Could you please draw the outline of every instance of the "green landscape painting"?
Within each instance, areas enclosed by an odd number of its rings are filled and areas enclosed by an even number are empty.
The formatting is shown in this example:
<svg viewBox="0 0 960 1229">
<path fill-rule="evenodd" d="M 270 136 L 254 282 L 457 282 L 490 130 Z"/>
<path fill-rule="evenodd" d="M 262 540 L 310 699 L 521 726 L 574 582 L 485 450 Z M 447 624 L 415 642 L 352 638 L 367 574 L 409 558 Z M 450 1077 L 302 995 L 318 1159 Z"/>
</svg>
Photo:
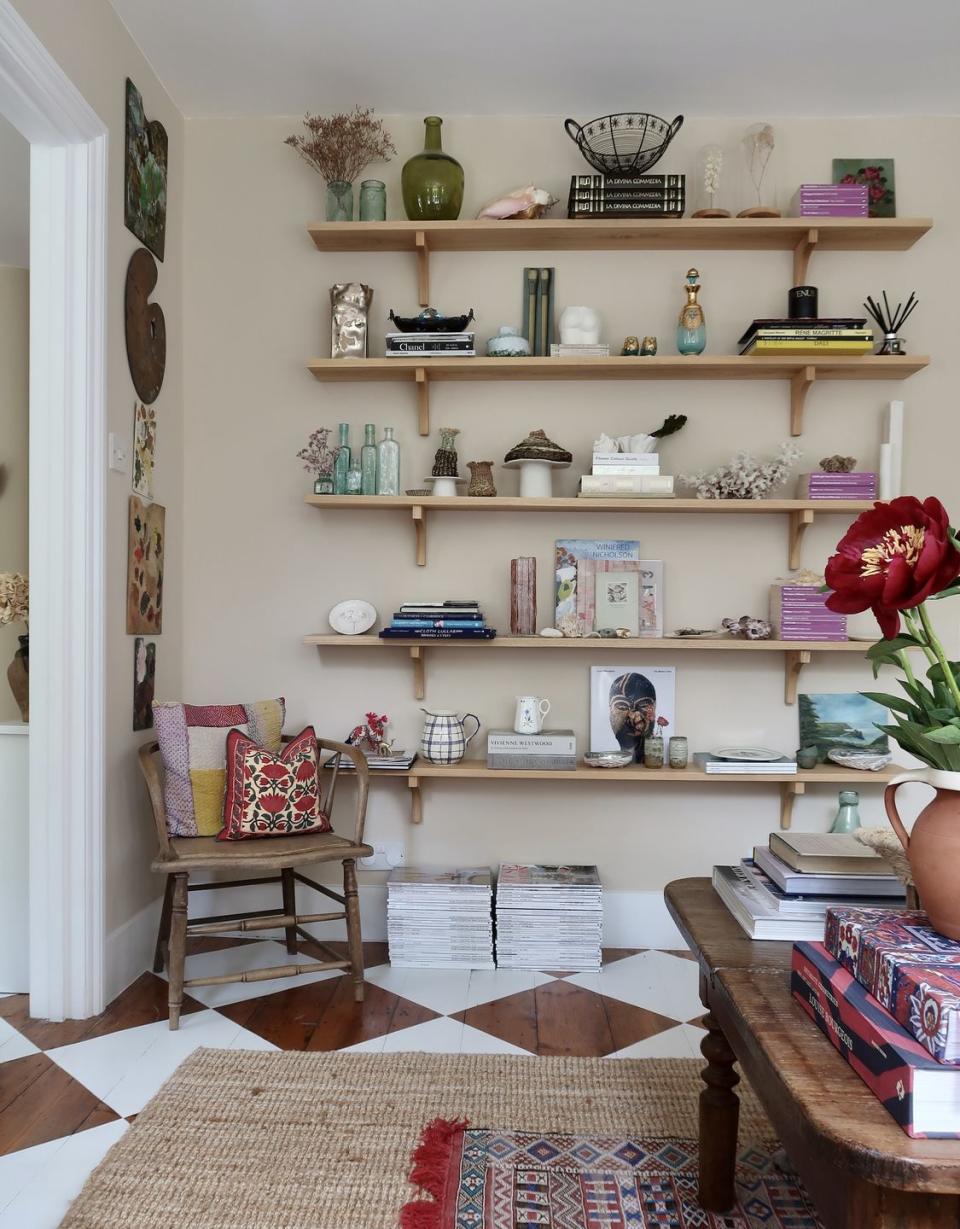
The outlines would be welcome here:
<svg viewBox="0 0 960 1229">
<path fill-rule="evenodd" d="M 889 721 L 889 714 L 884 707 L 858 693 L 809 693 L 799 695 L 799 746 L 817 746 L 821 761 L 825 760 L 828 752 L 833 749 L 883 754 L 889 751 L 888 737 L 877 727 Z"/>
</svg>

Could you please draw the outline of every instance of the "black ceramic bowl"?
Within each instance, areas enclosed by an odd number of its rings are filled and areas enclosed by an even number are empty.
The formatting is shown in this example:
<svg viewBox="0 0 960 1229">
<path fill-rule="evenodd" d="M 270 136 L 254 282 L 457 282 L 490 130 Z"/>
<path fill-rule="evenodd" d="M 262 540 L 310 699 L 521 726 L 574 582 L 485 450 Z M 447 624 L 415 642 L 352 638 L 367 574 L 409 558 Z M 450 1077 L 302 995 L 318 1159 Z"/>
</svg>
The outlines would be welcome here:
<svg viewBox="0 0 960 1229">
<path fill-rule="evenodd" d="M 474 318 L 473 308 L 467 314 L 456 316 L 443 316 L 434 309 L 428 308 L 415 317 L 398 317 L 390 310 L 389 317 L 398 331 L 408 333 L 447 332 L 452 333 L 464 331 Z"/>
</svg>

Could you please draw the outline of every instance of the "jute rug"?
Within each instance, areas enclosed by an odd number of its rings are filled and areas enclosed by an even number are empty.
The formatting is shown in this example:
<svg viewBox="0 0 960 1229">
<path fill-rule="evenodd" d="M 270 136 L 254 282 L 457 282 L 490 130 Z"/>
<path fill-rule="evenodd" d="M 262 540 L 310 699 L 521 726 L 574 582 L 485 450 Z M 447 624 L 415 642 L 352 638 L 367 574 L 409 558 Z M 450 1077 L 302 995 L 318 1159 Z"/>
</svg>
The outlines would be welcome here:
<svg viewBox="0 0 960 1229">
<path fill-rule="evenodd" d="M 693 1060 L 625 1060 L 418 1054 L 365 1055 L 200 1050 L 181 1066 L 97 1168 L 62 1223 L 70 1229 L 346 1229 L 394 1229 L 401 1208 L 418 1193 L 409 1186 L 412 1153 L 433 1119 L 468 1119 L 475 1128 L 612 1137 L 696 1139 L 700 1062 Z M 741 1083 L 741 1151 L 754 1144 L 768 1152 L 772 1130 L 751 1090 Z"/>
</svg>

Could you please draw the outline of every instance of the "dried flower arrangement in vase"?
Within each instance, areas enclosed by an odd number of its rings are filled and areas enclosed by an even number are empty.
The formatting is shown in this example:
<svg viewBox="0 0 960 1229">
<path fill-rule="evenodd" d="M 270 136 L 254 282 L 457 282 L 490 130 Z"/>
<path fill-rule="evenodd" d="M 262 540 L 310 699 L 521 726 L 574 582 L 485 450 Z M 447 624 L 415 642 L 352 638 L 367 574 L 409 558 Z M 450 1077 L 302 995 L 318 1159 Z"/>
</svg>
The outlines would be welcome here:
<svg viewBox="0 0 960 1229">
<path fill-rule="evenodd" d="M 318 495 L 334 493 L 334 471 L 336 459 L 341 450 L 339 446 L 330 444 L 331 429 L 322 426 L 310 434 L 307 445 L 295 455 L 304 462 L 304 469 L 314 475 L 314 493 Z"/>
<path fill-rule="evenodd" d="M 306 114 L 303 121 L 307 133 L 288 136 L 284 143 L 294 148 L 307 163 L 322 176 L 327 185 L 326 221 L 351 221 L 353 217 L 353 183 L 369 163 L 387 161 L 396 150 L 381 120 L 375 119 L 372 108 L 356 107 L 350 113 L 339 113 L 329 117 Z"/>
<path fill-rule="evenodd" d="M 698 191 L 704 204 L 691 215 L 695 218 L 728 218 L 732 216 L 729 210 L 718 207 L 716 203 L 720 188 L 723 159 L 723 148 L 717 144 L 708 144 L 702 148 L 698 157 L 698 172 L 697 177 Z"/>
<path fill-rule="evenodd" d="M 756 199 L 755 203 L 739 212 L 737 216 L 743 218 L 777 218 L 781 216 L 780 210 L 768 202 L 776 196 L 769 171 L 775 147 L 774 129 L 767 123 L 756 123 L 747 129 L 741 141 L 747 174 L 752 185 Z"/>
<path fill-rule="evenodd" d="M 682 485 L 693 488 L 698 499 L 761 499 L 785 483 L 790 473 L 802 455 L 801 451 L 794 443 L 782 443 L 776 456 L 759 460 L 746 451 L 740 451 L 727 463 L 711 471 L 699 471 L 676 476 Z"/>
<path fill-rule="evenodd" d="M 18 637 L 19 645 L 7 670 L 7 679 L 24 722 L 29 722 L 29 587 L 27 577 L 16 573 L 1 573 L 0 578 L 0 627 L 16 622 L 23 622 L 27 628 L 27 633 Z"/>
</svg>

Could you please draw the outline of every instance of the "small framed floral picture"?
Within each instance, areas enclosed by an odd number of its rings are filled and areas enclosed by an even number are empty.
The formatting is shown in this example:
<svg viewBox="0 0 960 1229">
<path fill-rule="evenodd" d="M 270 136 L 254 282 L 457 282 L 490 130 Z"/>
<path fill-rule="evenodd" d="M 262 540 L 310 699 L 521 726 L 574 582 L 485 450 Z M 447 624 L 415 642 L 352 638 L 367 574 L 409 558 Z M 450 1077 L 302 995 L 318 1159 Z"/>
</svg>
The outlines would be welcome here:
<svg viewBox="0 0 960 1229">
<path fill-rule="evenodd" d="M 834 158 L 833 163 L 833 183 L 838 184 L 855 184 L 866 185 L 868 190 L 868 216 L 877 218 L 896 217 L 894 160 L 890 158 L 876 158 L 862 159 Z"/>
</svg>

